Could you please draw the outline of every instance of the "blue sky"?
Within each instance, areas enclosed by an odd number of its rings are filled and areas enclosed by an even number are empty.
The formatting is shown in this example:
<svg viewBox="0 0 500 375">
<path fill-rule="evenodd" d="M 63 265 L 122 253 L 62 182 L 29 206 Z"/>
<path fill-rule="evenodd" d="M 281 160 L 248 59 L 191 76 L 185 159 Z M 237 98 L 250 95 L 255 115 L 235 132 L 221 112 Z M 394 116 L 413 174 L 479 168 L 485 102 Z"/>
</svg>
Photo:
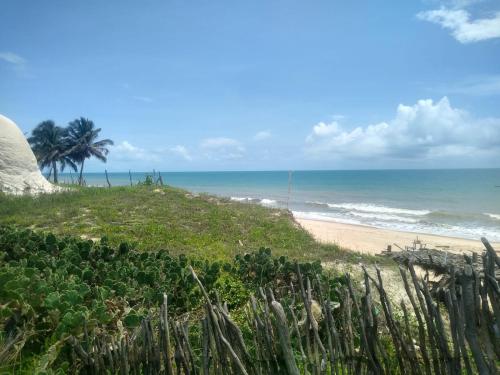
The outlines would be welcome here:
<svg viewBox="0 0 500 375">
<path fill-rule="evenodd" d="M 88 163 L 88 170 L 197 170 L 337 169 L 364 168 L 500 167 L 500 2 L 471 0 L 441 1 L 182 1 L 41 1 L 3 0 L 0 4 L 0 111 L 28 132 L 42 120 L 51 119 L 62 125 L 81 115 L 90 118 L 102 129 L 102 136 L 115 140 L 106 166 L 96 161 Z"/>
</svg>

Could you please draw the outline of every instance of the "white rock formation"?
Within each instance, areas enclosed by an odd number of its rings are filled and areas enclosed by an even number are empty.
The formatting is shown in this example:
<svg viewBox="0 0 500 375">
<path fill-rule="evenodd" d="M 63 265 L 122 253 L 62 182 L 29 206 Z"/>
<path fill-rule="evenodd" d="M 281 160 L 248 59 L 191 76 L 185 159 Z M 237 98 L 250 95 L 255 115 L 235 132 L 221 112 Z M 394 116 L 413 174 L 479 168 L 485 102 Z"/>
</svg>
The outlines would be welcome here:
<svg viewBox="0 0 500 375">
<path fill-rule="evenodd" d="M 41 173 L 34 155 L 25 137 L 16 124 L 5 116 L 0 115 L 0 191 L 13 194 L 29 194 L 50 193 L 60 190 L 60 188 L 49 183 Z"/>
</svg>

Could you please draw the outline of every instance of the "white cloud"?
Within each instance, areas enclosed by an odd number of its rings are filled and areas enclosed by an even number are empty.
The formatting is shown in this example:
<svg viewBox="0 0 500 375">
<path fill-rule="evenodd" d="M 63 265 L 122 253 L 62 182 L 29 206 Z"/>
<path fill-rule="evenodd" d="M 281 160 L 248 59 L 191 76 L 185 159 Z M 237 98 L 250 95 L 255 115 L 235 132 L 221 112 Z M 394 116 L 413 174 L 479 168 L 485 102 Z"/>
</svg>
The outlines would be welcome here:
<svg viewBox="0 0 500 375">
<path fill-rule="evenodd" d="M 254 140 L 259 141 L 267 139 L 271 137 L 272 136 L 271 132 L 267 131 L 260 131 L 255 134 L 253 138 Z"/>
<path fill-rule="evenodd" d="M 217 137 L 213 138 L 207 138 L 201 141 L 200 146 L 204 153 L 206 157 L 216 160 L 224 160 L 239 159 L 243 157 L 246 151 L 244 147 L 240 142 L 236 140 L 231 138 L 221 137 Z"/>
<path fill-rule="evenodd" d="M 109 156 L 111 160 L 115 161 L 132 162 L 160 162 L 168 160 L 169 155 L 175 155 L 189 161 L 193 159 L 193 158 L 188 149 L 182 145 L 178 145 L 168 148 L 145 149 L 140 147 L 138 147 L 125 140 L 111 148 Z"/>
<path fill-rule="evenodd" d="M 132 152 L 136 152 L 141 149 L 134 146 L 127 141 L 122 141 L 121 143 L 115 146 L 115 150 L 119 151 Z"/>
<path fill-rule="evenodd" d="M 313 126 L 313 130 L 311 134 L 306 138 L 306 142 L 310 143 L 311 142 L 312 142 L 317 138 L 325 137 L 332 134 L 336 133 L 339 129 L 338 121 L 334 121 L 329 124 L 322 122 L 318 123 L 318 124 Z"/>
<path fill-rule="evenodd" d="M 500 12 L 496 12 L 493 17 L 471 20 L 470 13 L 463 9 L 452 9 L 443 8 L 439 9 L 421 12 L 416 15 L 419 19 L 431 22 L 437 24 L 446 29 L 450 30 L 453 37 L 461 43 L 468 43 L 481 41 L 500 37 Z"/>
<path fill-rule="evenodd" d="M 23 66 L 26 62 L 26 60 L 20 56 L 14 53 L 5 51 L 7 52 L 0 52 L 0 60 L 2 60 L 8 63 L 18 66 Z"/>
<path fill-rule="evenodd" d="M 150 152 L 142 148 L 134 146 L 130 142 L 126 141 L 122 141 L 122 142 L 112 147 L 110 151 L 110 157 L 117 160 L 126 161 L 157 161 L 161 158 L 154 152 Z"/>
<path fill-rule="evenodd" d="M 321 137 L 329 135 L 334 133 L 338 131 L 339 126 L 337 122 L 333 122 L 329 124 L 328 124 L 321 122 L 314 126 L 313 129 L 313 133 L 315 136 L 319 136 Z"/>
<path fill-rule="evenodd" d="M 189 161 L 192 160 L 192 156 L 190 154 L 188 150 L 185 146 L 181 145 L 177 145 L 171 148 L 170 147 L 170 151 L 179 156 Z"/>
<path fill-rule="evenodd" d="M 500 118 L 475 118 L 465 111 L 452 107 L 447 97 L 443 97 L 440 101 L 434 102 L 430 99 L 420 100 L 413 106 L 399 105 L 395 117 L 389 121 L 348 129 L 336 123 L 328 124 L 320 123 L 312 128 L 312 133 L 306 138 L 307 144 L 305 151 L 309 156 L 321 158 L 366 159 L 374 158 L 391 159 L 412 159 L 416 160 L 450 156 L 470 157 L 487 153 L 500 154 Z"/>
<path fill-rule="evenodd" d="M 133 99 L 146 103 L 150 103 L 153 102 L 153 99 L 149 97 L 145 96 L 133 96 Z"/>
</svg>

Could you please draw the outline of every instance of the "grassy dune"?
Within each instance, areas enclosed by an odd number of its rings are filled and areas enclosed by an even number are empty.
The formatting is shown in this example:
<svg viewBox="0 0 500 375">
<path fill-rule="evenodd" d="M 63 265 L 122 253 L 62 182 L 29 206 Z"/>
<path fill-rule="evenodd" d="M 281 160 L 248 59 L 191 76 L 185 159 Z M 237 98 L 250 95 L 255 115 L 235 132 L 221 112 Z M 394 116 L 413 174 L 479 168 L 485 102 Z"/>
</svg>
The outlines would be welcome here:
<svg viewBox="0 0 500 375">
<path fill-rule="evenodd" d="M 169 187 L 137 186 L 106 188 L 74 188 L 62 193 L 32 197 L 17 197 L 0 194 L 0 327 L 8 327 L 0 329 L 0 363 L 1 373 L 40 373 L 48 368 L 58 369 L 67 374 L 69 368 L 67 339 L 71 334 L 80 340 L 83 336 L 82 320 L 92 332 L 102 331 L 114 336 L 125 326 L 132 330 L 146 316 L 156 316 L 163 292 L 168 293 L 170 315 L 183 314 L 191 319 L 196 342 L 201 342 L 196 317 L 200 316 L 202 298 L 197 286 L 190 276 L 187 266 L 192 265 L 212 292 L 216 291 L 232 310 L 235 321 L 240 322 L 247 341 L 251 343 L 252 329 L 243 320 L 249 296 L 256 293 L 259 287 L 273 287 L 276 293 L 295 278 L 295 259 L 303 262 L 319 260 L 325 264 L 340 261 L 340 272 L 347 272 L 361 261 L 368 264 L 380 259 L 361 255 L 317 242 L 295 222 L 289 211 L 268 208 L 253 204 L 240 203 L 207 195 L 195 195 L 183 190 Z M 341 278 L 328 266 L 323 270 L 316 261 L 302 265 L 303 272 L 312 280 L 320 273 L 335 294 Z M 108 240 L 100 242 L 81 241 L 74 237 L 97 240 L 105 236 Z M 263 247 L 270 248 L 273 252 L 258 250 Z M 252 253 L 242 257 L 234 257 L 242 253 Z M 22 229 L 33 228 L 36 234 Z M 133 246 L 119 245 L 126 241 Z"/>
<path fill-rule="evenodd" d="M 69 192 L 35 197 L 16 197 L 0 195 L 0 224 L 14 224 L 34 229 L 52 231 L 58 234 L 67 234 L 96 239 L 106 236 L 111 243 L 116 245 L 125 241 L 135 243 L 139 250 L 167 249 L 170 253 L 221 259 L 230 259 L 236 254 L 255 250 L 261 247 L 270 247 L 275 255 L 285 254 L 297 259 L 319 259 L 326 261 L 340 258 L 355 261 L 361 259 L 356 255 L 343 251 L 336 246 L 319 244 L 304 230 L 295 223 L 290 213 L 285 210 L 271 209 L 252 204 L 239 203 L 206 195 L 195 195 L 183 190 L 170 187 L 161 188 L 142 186 L 133 187 L 93 188 L 72 188 Z"/>
</svg>

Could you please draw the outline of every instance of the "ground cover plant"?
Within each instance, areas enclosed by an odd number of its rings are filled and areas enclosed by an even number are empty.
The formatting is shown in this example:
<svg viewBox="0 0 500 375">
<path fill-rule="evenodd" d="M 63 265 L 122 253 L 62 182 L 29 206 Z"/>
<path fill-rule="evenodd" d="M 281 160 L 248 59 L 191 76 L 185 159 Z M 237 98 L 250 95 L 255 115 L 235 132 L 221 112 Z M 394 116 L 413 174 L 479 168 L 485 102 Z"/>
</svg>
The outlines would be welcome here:
<svg viewBox="0 0 500 375">
<path fill-rule="evenodd" d="M 154 373 L 168 370 L 167 357 L 179 361 L 172 367 L 181 373 L 198 373 L 208 365 L 208 373 L 226 368 L 245 373 L 235 361 L 240 358 L 247 373 L 283 372 L 293 368 L 292 357 L 299 370 L 310 373 L 372 371 L 447 373 L 479 368 L 494 372 L 495 346 L 489 340 L 495 340 L 496 313 L 488 307 L 498 305 L 498 286 L 492 277 L 461 273 L 461 283 L 445 292 L 446 302 L 434 303 L 425 284 L 413 278 L 413 314 L 388 298 L 381 280 L 367 274 L 350 284 L 347 278 L 323 269 L 322 264 L 339 259 L 353 267 L 373 263 L 375 259 L 344 251 L 335 246 L 320 244 L 294 222 L 288 211 L 235 202 L 206 195 L 197 195 L 175 188 L 143 185 L 131 187 L 101 188 L 75 188 L 59 194 L 24 197 L 0 196 L 0 373 L 63 373 L 79 371 L 86 373 Z M 210 331 L 207 315 L 227 328 L 220 332 Z M 165 327 L 171 327 L 172 349 L 165 352 Z M 220 347 L 224 340 L 235 346 L 236 357 Z M 320 315 L 316 333 L 310 316 L 314 311 Z M 276 302 L 283 308 L 287 324 L 279 323 L 283 316 Z M 336 332 L 328 315 L 329 308 L 334 320 Z M 168 295 L 168 309 L 165 304 L 163 292 Z M 475 321 L 473 316 L 483 316 L 483 320 Z M 374 298 L 372 290 L 376 290 L 380 298 Z M 240 337 L 248 350 L 242 350 Z M 468 303 L 471 298 L 481 304 Z"/>
<path fill-rule="evenodd" d="M 0 224 L 1 230 L 0 253 L 0 316 L 2 327 L 0 350 L 1 363 L 13 363 L 17 371 L 29 373 L 34 369 L 50 368 L 49 364 L 65 362 L 68 348 L 65 341 L 72 335 L 80 337 L 85 327 L 90 331 L 111 333 L 131 330 L 162 303 L 162 293 L 167 292 L 171 297 L 169 308 L 172 316 L 196 315 L 203 311 L 200 292 L 186 267 L 193 266 L 213 296 L 224 300 L 247 332 L 252 330 L 245 321 L 242 307 L 260 286 L 272 286 L 277 296 L 293 279 L 295 258 L 303 262 L 304 272 L 311 275 L 322 273 L 319 261 L 340 259 L 354 263 L 361 259 L 369 263 L 374 260 L 344 251 L 335 246 L 319 244 L 305 231 L 296 224 L 288 211 L 235 202 L 207 195 L 196 195 L 177 188 L 142 185 L 131 187 L 95 188 L 74 187 L 63 193 L 33 197 L 16 197 L 0 194 Z"/>
<path fill-rule="evenodd" d="M 23 367 L 18 358 L 33 359 L 35 368 L 44 368 L 43 363 L 55 361 L 64 362 L 67 348 L 66 341 L 70 336 L 80 336 L 86 330 L 115 333 L 138 326 L 142 320 L 162 303 L 164 291 L 171 295 L 169 310 L 175 317 L 187 313 L 196 314 L 203 306 L 202 295 L 191 274 L 188 267 L 196 269 L 202 282 L 227 301 L 232 309 L 237 309 L 247 303 L 251 293 L 256 293 L 259 287 L 270 287 L 276 289 L 295 280 L 294 264 L 286 257 L 272 257 L 270 249 L 262 249 L 254 253 L 236 257 L 233 262 L 211 261 L 170 254 L 166 251 L 138 251 L 126 242 L 114 247 L 104 238 L 98 242 L 67 236 L 61 236 L 8 226 L 0 226 L 0 320 L 2 343 L 0 347 L 0 363 L 7 363 L 10 370 L 16 365 Z M 305 273 L 310 276 L 322 273 L 320 262 L 302 264 Z"/>
<path fill-rule="evenodd" d="M 104 188 L 75 188 L 63 193 L 33 197 L 14 197 L 0 194 L 0 224 L 17 224 L 24 227 L 51 231 L 57 234 L 70 235 L 99 239 L 104 235 L 114 247 L 123 242 L 134 243 L 139 250 L 150 250 L 167 249 L 172 254 L 185 254 L 201 257 L 231 260 L 236 255 L 264 247 L 272 248 L 275 255 L 287 255 L 294 258 L 325 261 L 342 258 L 358 262 L 360 258 L 350 252 L 342 251 L 335 245 L 319 244 L 303 229 L 296 224 L 288 211 L 268 208 L 253 204 L 240 203 L 207 195 L 196 195 L 183 190 L 170 187 L 136 186 Z"/>
<path fill-rule="evenodd" d="M 170 255 L 164 251 L 140 252 L 125 244 L 113 248 L 105 239 L 99 243 L 12 227 L 0 226 L 0 322 L 1 326 L 0 357 L 1 369 L 7 373 L 160 374 L 220 374 L 315 374 L 378 373 L 447 374 L 474 373 L 493 374 L 497 372 L 498 352 L 496 326 L 500 295 L 496 275 L 500 263 L 494 249 L 484 240 L 486 250 L 482 258 L 483 269 L 479 271 L 471 257 L 460 270 L 452 264 L 449 272 L 457 278 L 439 292 L 440 299 L 432 298 L 429 280 L 418 278 L 411 262 L 399 270 L 409 302 L 401 302 L 400 309 L 388 298 L 380 269 L 375 272 L 364 269 L 364 282 L 360 284 L 352 281 L 348 274 L 340 277 L 324 272 L 319 262 L 299 263 L 282 256 L 273 257 L 269 248 L 238 256 L 231 262 L 215 262 Z"/>
</svg>

